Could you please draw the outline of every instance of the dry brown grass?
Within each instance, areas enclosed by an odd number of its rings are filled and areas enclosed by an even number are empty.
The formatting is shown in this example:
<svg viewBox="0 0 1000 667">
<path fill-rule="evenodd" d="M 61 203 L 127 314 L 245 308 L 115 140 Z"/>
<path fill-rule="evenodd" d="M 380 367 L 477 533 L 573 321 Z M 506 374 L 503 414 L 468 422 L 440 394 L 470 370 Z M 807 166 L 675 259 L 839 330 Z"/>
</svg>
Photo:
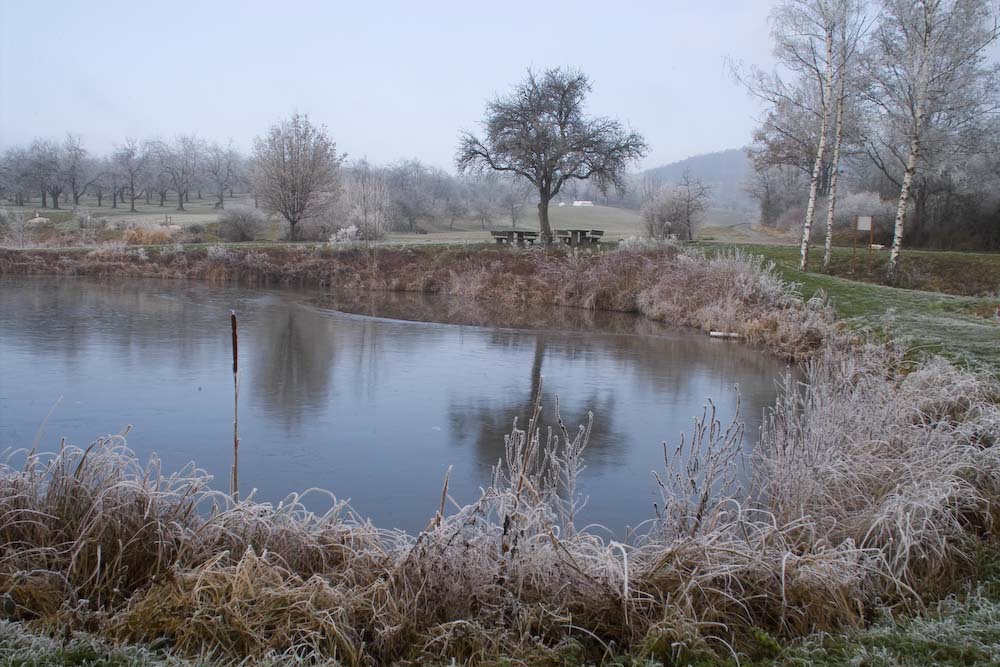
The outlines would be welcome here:
<svg viewBox="0 0 1000 667">
<path fill-rule="evenodd" d="M 170 247 L 149 250 L 144 261 L 128 255 L 96 252 L 68 256 L 42 252 L 0 251 L 0 273 L 61 273 L 104 276 L 137 276 L 237 281 L 253 284 L 287 284 L 371 290 L 433 292 L 509 307 L 557 305 L 583 309 L 628 312 L 676 325 L 732 332 L 788 358 L 805 359 L 820 349 L 835 329 L 831 311 L 818 299 L 804 304 L 762 259 L 738 251 L 711 258 L 667 244 L 650 248 L 626 249 L 599 253 L 482 248 L 462 249 L 408 248 L 379 250 L 376 264 L 363 249 L 306 248 L 293 246 L 248 249 L 216 247 L 178 251 Z"/>
<path fill-rule="evenodd" d="M 276 658 L 366 665 L 425 661 L 487 663 L 506 657 L 557 662 L 570 653 L 594 660 L 620 652 L 675 662 L 693 654 L 737 655 L 758 628 L 780 638 L 862 625 L 879 605 L 918 605 L 974 572 L 974 553 L 993 542 L 1000 498 L 1000 390 L 995 381 L 935 360 L 915 367 L 895 348 L 848 341 L 821 302 L 803 303 L 763 262 L 737 253 L 712 259 L 663 247 L 598 254 L 450 250 L 381 252 L 376 273 L 362 252 L 296 249 L 180 251 L 166 248 L 136 262 L 121 249 L 54 262 L 45 253 L 0 253 L 0 270 L 132 275 L 196 276 L 208 279 L 307 283 L 378 289 L 436 291 L 513 306 L 531 303 L 638 312 L 670 323 L 735 332 L 789 356 L 808 360 L 805 384 L 788 377 L 755 449 L 750 488 L 736 486 L 743 428 L 719 424 L 709 409 L 682 443 L 664 447 L 663 502 L 642 529 L 620 543 L 576 524 L 577 482 L 591 430 L 540 432 L 535 415 L 506 438 L 506 456 L 477 502 L 450 510 L 446 481 L 440 508 L 419 536 L 377 529 L 337 501 L 325 516 L 311 514 L 297 495 L 274 507 L 247 499 L 237 503 L 210 489 L 207 476 L 195 468 L 164 476 L 155 460 L 141 465 L 117 435 L 82 450 L 66 445 L 55 455 L 19 454 L 0 473 L 0 592 L 15 616 L 49 628 L 83 627 L 119 641 L 166 641 L 180 653 L 232 660 Z"/>
<path fill-rule="evenodd" d="M 180 235 L 180 228 L 177 226 L 155 226 L 153 227 L 130 227 L 125 229 L 122 233 L 122 241 L 129 245 L 161 245 L 174 242 Z"/>
<path fill-rule="evenodd" d="M 708 410 L 683 445 L 665 448 L 663 509 L 626 542 L 611 541 L 574 523 L 580 499 L 576 485 L 591 430 L 540 432 L 534 418 L 508 435 L 505 459 L 476 503 L 436 514 L 419 536 L 376 529 L 339 502 L 323 517 L 309 513 L 296 495 L 275 507 L 212 492 L 205 474 L 191 467 L 175 475 L 163 475 L 156 462 L 140 465 L 120 436 L 99 440 L 84 451 L 67 445 L 56 454 L 20 453 L 0 475 L 0 593 L 14 605 L 14 617 L 50 627 L 86 628 L 119 641 L 167 641 L 178 653 L 238 660 L 283 656 L 366 665 L 425 660 L 491 662 L 503 656 L 558 656 L 565 651 L 584 651 L 592 660 L 621 651 L 667 660 L 697 652 L 738 653 L 756 627 L 782 638 L 861 625 L 877 605 L 919 603 L 973 571 L 972 552 L 991 541 L 1000 492 L 998 387 L 989 380 L 936 361 L 912 371 L 892 349 L 864 348 L 859 355 L 828 351 L 810 364 L 808 386 L 790 382 L 770 418 L 755 456 L 756 482 L 747 490 L 733 487 L 743 430 L 719 424 Z"/>
</svg>

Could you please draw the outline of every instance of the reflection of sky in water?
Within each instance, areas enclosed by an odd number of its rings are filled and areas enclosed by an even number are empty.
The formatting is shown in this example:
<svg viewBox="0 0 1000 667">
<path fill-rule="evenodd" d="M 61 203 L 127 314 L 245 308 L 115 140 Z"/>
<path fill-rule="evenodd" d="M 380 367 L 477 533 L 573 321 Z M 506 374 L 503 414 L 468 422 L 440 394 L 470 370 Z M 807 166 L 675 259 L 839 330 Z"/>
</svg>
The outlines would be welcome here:
<svg viewBox="0 0 1000 667">
<path fill-rule="evenodd" d="M 216 488 L 225 488 L 231 447 L 232 387 L 228 311 L 235 307 L 241 323 L 241 485 L 269 501 L 309 487 L 329 488 L 379 524 L 418 530 L 435 511 L 446 467 L 455 465 L 449 492 L 460 502 L 473 499 L 503 451 L 503 439 L 516 415 L 526 421 L 533 389 L 544 375 L 544 420 L 553 424 L 554 395 L 560 396 L 563 419 L 573 432 L 592 410 L 595 421 L 581 490 L 592 497 L 582 518 L 617 529 L 647 519 L 658 494 L 649 471 L 663 468 L 661 441 L 675 442 L 711 396 L 727 421 L 735 407 L 734 384 L 740 385 L 749 437 L 753 438 L 764 407 L 772 403 L 781 364 L 752 349 L 654 325 L 637 318 L 552 309 L 535 318 L 457 308 L 455 302 L 416 296 L 365 297 L 364 304 L 317 301 L 315 292 L 263 290 L 182 282 L 139 281 L 108 283 L 61 278 L 2 278 L 0 326 L 0 447 L 26 447 L 59 397 L 41 445 L 54 448 L 62 435 L 78 445 L 132 422 L 130 444 L 143 458 L 156 451 L 169 471 L 193 460 L 217 477 Z M 422 319 L 444 312 L 448 321 L 526 327 L 515 330 L 371 318 L 331 311 L 329 304 L 363 313 Z"/>
</svg>

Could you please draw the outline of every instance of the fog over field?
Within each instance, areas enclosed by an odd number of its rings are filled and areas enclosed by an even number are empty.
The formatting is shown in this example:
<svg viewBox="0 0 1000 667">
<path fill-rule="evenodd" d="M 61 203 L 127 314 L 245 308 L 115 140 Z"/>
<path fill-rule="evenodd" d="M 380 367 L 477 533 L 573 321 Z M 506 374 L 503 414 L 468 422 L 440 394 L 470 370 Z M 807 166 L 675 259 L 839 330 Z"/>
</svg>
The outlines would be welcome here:
<svg viewBox="0 0 1000 667">
<path fill-rule="evenodd" d="M 432 166 L 452 170 L 456 130 L 475 128 L 485 101 L 523 76 L 526 67 L 572 66 L 588 73 L 596 85 L 589 104 L 594 113 L 621 118 L 644 131 L 652 149 L 642 166 L 656 166 L 701 153 L 746 145 L 754 125 L 755 105 L 728 75 L 724 59 L 729 56 L 760 63 L 769 60 L 767 16 L 772 4 L 762 0 L 736 3 L 726 0 L 623 3 L 613 7 L 599 2 L 537 3 L 518 0 L 500 5 L 452 1 L 429 3 L 266 2 L 262 1 L 208 3 L 179 0 L 166 11 L 157 5 L 114 0 L 95 5 L 57 0 L 6 0 L 0 4 L 0 89 L 9 102 L 0 104 L 0 149 L 41 137 L 59 139 L 68 131 L 80 134 L 91 151 L 106 152 L 126 136 L 167 138 L 190 133 L 223 141 L 231 136 L 240 150 L 249 151 L 253 137 L 276 119 L 298 110 L 327 125 L 342 151 L 380 163 L 415 157 Z"/>
</svg>

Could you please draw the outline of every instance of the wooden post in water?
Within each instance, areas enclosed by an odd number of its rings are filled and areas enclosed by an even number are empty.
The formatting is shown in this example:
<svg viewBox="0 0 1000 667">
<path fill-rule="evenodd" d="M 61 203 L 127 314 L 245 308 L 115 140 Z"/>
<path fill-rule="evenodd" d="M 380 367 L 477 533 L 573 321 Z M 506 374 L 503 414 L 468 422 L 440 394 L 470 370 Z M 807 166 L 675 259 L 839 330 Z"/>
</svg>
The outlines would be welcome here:
<svg viewBox="0 0 1000 667">
<path fill-rule="evenodd" d="M 233 364 L 234 394 L 234 429 L 233 452 L 233 462 L 231 474 L 231 495 L 235 501 L 239 500 L 238 456 L 239 452 L 238 417 L 238 344 L 237 321 L 235 310 L 231 310 L 231 317 Z"/>
</svg>

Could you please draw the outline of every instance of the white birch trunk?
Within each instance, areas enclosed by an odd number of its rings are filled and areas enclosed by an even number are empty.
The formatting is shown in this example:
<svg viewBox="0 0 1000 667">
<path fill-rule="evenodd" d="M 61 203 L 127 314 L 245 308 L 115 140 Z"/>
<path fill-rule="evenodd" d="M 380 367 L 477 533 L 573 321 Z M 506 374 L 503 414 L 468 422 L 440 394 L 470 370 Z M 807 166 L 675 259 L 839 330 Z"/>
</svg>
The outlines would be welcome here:
<svg viewBox="0 0 1000 667">
<path fill-rule="evenodd" d="M 845 103 L 845 90 L 846 60 L 841 65 L 835 125 L 835 133 L 833 151 L 831 180 L 827 214 L 823 267 L 824 271 L 829 269 L 832 251 L 832 237 L 837 193 L 840 153 L 843 135 L 843 118 Z"/>
<path fill-rule="evenodd" d="M 832 85 L 833 29 L 828 26 L 826 32 L 826 69 L 819 140 L 810 185 L 810 190 L 803 229 L 800 250 L 800 270 L 807 271 L 810 238 L 823 159 L 825 152 L 827 140 L 827 130 L 832 92 Z"/>
<path fill-rule="evenodd" d="M 918 166 L 922 147 L 921 139 L 924 128 L 925 106 L 929 83 L 928 78 L 930 36 L 929 26 L 925 25 L 922 58 L 918 75 L 913 111 L 913 124 L 910 129 L 910 148 L 904 170 L 894 224 L 893 238 L 887 270 L 887 277 L 890 282 L 894 282 L 898 276 L 899 263 L 905 224 L 905 219 L 912 182 Z"/>
<path fill-rule="evenodd" d="M 915 131 L 911 139 L 910 149 L 903 175 L 894 224 L 894 232 L 887 272 L 888 277 L 892 282 L 897 277 L 899 258 L 901 251 L 905 222 L 905 217 L 913 178 L 915 174 L 919 157 L 920 147 L 919 132 Z M 922 116 L 921 110 L 918 106 L 918 114 Z"/>
</svg>

